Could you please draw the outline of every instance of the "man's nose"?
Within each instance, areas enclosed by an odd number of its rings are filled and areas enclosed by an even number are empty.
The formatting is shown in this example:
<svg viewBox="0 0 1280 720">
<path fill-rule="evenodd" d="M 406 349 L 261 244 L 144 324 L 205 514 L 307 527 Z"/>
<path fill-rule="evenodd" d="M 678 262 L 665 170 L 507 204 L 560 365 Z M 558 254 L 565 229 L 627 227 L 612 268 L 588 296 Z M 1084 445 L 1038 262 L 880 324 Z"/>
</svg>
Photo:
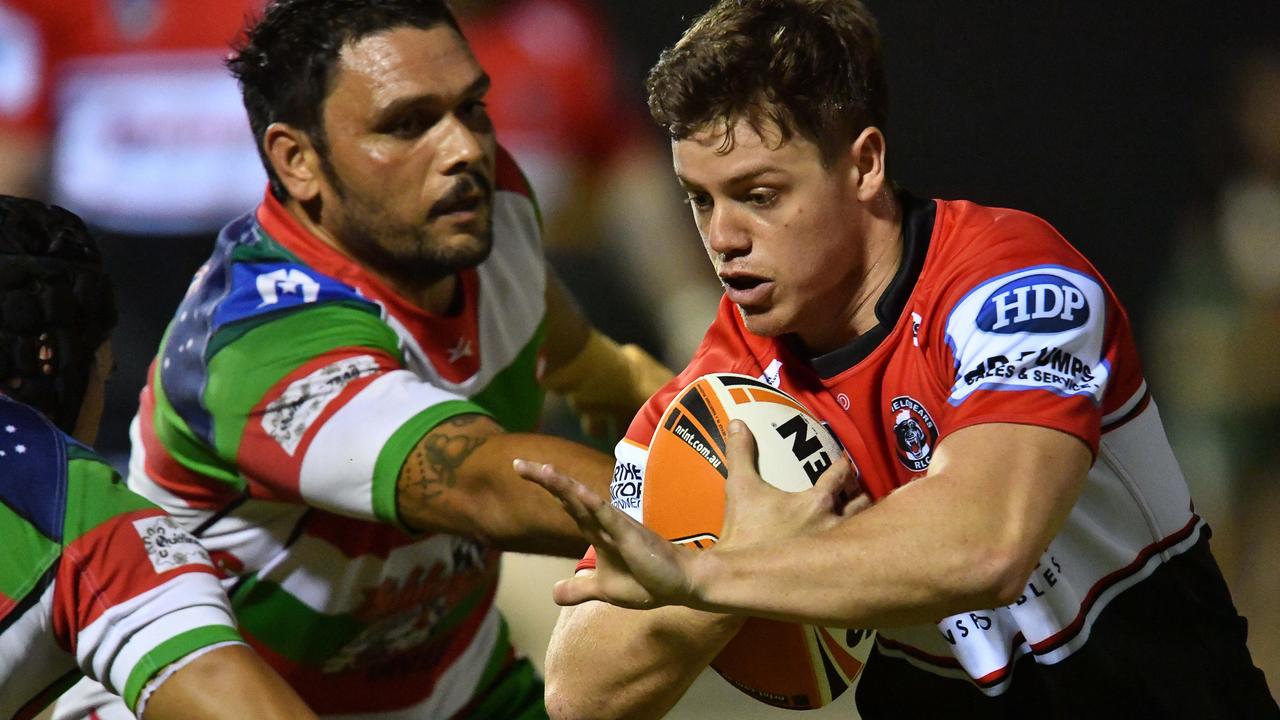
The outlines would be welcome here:
<svg viewBox="0 0 1280 720">
<path fill-rule="evenodd" d="M 750 238 L 742 224 L 738 215 L 722 203 L 718 203 L 713 209 L 707 225 L 707 243 L 710 250 L 726 258 L 730 258 L 742 254 L 750 248 Z"/>
<path fill-rule="evenodd" d="M 459 174 L 473 168 L 473 166 L 482 161 L 486 153 L 486 144 L 482 138 L 456 116 L 451 114 L 445 120 L 444 136 L 438 147 L 438 152 L 443 161 L 445 175 Z"/>
</svg>

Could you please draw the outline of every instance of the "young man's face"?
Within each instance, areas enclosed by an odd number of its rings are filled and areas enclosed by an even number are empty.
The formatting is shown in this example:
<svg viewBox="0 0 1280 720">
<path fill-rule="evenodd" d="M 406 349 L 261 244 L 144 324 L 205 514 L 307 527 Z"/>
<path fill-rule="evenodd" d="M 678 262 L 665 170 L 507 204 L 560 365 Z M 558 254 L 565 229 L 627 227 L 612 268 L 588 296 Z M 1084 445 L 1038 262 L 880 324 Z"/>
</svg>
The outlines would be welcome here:
<svg viewBox="0 0 1280 720">
<path fill-rule="evenodd" d="M 672 144 L 675 170 L 689 198 L 703 242 L 731 301 L 738 307 L 750 332 L 767 337 L 796 332 L 814 351 L 834 349 L 820 346 L 846 318 L 850 299 L 859 285 L 860 212 L 848 157 L 839 157 L 824 167 L 818 145 L 796 134 L 782 144 L 775 126 L 765 126 L 760 134 L 746 121 L 732 126 L 732 150 L 724 153 L 724 132 L 709 128 Z"/>
<path fill-rule="evenodd" d="M 323 114 L 329 164 L 322 190 L 323 223 L 345 248 L 364 263 L 407 283 L 422 286 L 485 260 L 490 250 L 496 142 L 483 100 L 489 81 L 462 37 L 446 24 L 424 29 L 401 27 L 367 36 L 342 49 Z"/>
</svg>

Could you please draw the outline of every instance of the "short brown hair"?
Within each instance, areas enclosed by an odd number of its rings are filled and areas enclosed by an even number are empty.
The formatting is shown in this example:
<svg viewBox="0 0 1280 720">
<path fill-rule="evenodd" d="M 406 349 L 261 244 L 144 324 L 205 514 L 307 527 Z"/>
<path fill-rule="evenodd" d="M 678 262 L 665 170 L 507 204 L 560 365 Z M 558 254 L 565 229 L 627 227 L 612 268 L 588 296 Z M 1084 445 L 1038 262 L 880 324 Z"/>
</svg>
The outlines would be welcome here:
<svg viewBox="0 0 1280 720">
<path fill-rule="evenodd" d="M 867 126 L 884 127 L 887 117 L 887 92 L 876 20 L 859 0 L 721 0 L 694 23 L 674 46 L 664 51 L 647 78 L 649 108 L 653 117 L 676 141 L 723 122 L 725 129 L 744 119 L 759 132 L 764 121 L 774 121 L 784 142 L 796 132 L 816 143 L 827 160 L 840 146 L 853 141 Z M 731 149 L 731 134 L 726 133 L 724 151 Z"/>
</svg>

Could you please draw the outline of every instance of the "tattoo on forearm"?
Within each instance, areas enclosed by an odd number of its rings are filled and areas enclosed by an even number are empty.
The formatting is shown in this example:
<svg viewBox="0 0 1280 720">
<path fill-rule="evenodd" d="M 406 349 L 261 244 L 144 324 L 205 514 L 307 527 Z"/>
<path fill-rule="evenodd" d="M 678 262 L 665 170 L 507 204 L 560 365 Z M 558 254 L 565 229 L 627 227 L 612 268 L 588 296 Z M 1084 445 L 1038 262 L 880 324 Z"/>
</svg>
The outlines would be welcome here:
<svg viewBox="0 0 1280 720">
<path fill-rule="evenodd" d="M 415 447 L 407 461 L 407 472 L 401 474 L 401 484 L 409 483 L 411 487 L 403 487 L 423 502 L 434 500 L 458 482 L 460 466 L 489 438 L 489 434 L 475 425 L 486 420 L 482 416 L 470 415 L 453 418 L 433 430 Z"/>
</svg>

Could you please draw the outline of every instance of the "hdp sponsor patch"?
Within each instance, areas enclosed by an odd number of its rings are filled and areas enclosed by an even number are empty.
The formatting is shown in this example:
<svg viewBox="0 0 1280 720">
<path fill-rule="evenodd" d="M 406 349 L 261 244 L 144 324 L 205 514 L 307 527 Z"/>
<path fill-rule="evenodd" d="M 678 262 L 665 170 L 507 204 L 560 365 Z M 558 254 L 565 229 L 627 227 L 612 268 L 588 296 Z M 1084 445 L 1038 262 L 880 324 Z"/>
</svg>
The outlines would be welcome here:
<svg viewBox="0 0 1280 720">
<path fill-rule="evenodd" d="M 952 310 L 947 319 L 947 341 L 954 354 L 956 374 L 948 402 L 956 406 L 977 389 L 1004 390 L 1043 389 L 1062 396 L 1087 395 L 1099 402 L 1109 375 L 1102 348 L 1106 314 L 1106 296 L 1100 283 L 1089 275 L 1066 267 L 1043 265 L 1003 274 L 977 285 Z"/>
</svg>

